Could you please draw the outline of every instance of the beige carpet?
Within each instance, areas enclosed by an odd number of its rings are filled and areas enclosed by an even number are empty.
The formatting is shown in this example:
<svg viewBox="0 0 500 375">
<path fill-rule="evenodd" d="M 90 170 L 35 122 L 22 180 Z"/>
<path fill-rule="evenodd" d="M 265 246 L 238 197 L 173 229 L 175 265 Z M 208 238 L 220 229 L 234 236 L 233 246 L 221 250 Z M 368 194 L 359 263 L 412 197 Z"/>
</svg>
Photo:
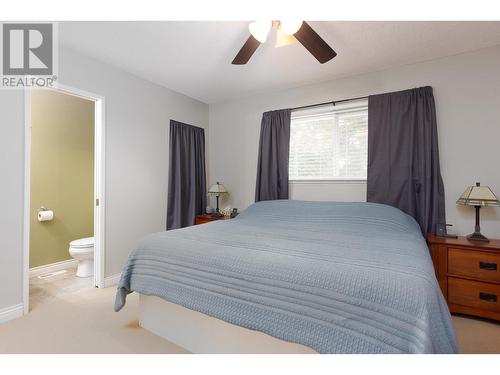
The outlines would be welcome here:
<svg viewBox="0 0 500 375">
<path fill-rule="evenodd" d="M 0 325 L 0 353 L 185 353 L 185 350 L 139 327 L 137 320 L 138 312 L 138 295 L 128 295 L 127 304 L 119 313 L 115 313 L 112 308 L 114 300 L 115 288 L 98 289 L 92 288 L 64 295 L 60 298 L 53 298 L 45 303 L 38 303 L 28 315 L 22 317 Z"/>
<path fill-rule="evenodd" d="M 44 303 L 38 302 L 36 307 L 26 316 L 0 325 L 0 353 L 185 353 L 185 350 L 146 331 L 138 326 L 138 297 L 135 293 L 128 296 L 127 305 L 118 313 L 113 312 L 112 305 L 114 300 L 115 288 L 87 289 L 53 298 Z M 500 353 L 500 324 L 462 317 L 454 316 L 453 320 L 455 324 L 461 353 Z"/>
<path fill-rule="evenodd" d="M 460 350 L 461 353 L 474 354 L 500 354 L 500 323 L 462 316 L 453 316 L 453 320 Z"/>
</svg>

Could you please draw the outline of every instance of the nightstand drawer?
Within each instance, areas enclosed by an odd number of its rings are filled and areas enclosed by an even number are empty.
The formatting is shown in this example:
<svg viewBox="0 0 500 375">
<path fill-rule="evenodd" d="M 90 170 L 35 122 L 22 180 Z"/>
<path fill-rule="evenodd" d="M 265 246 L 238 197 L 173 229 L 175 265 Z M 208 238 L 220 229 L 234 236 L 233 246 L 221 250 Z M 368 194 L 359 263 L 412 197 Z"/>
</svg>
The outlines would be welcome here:
<svg viewBox="0 0 500 375">
<path fill-rule="evenodd" d="M 195 223 L 196 225 L 208 223 L 214 221 L 223 220 L 227 220 L 231 219 L 230 217 L 222 216 L 213 216 L 209 214 L 204 214 L 206 215 L 197 215 L 195 219 Z"/>
<path fill-rule="evenodd" d="M 500 285 L 492 284 L 449 277 L 448 280 L 448 302 L 459 305 L 467 306 L 490 311 L 500 312 Z"/>
<path fill-rule="evenodd" d="M 475 278 L 486 281 L 491 281 L 500 282 L 500 254 L 495 254 L 486 252 L 465 250 L 456 248 L 448 248 L 448 274 L 459 275 Z"/>
<path fill-rule="evenodd" d="M 217 220 L 216 218 L 200 217 L 196 217 L 195 225 L 196 224 L 202 224 L 210 222 Z"/>
</svg>

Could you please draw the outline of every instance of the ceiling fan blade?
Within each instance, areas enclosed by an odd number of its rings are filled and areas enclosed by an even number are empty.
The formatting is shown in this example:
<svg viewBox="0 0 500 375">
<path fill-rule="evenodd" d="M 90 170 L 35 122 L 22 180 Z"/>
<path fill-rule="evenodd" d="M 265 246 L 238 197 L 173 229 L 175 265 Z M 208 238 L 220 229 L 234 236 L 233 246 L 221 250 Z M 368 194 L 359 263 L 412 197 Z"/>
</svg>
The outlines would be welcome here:
<svg viewBox="0 0 500 375">
<path fill-rule="evenodd" d="M 294 36 L 315 58 L 322 64 L 332 59 L 337 55 L 335 51 L 312 29 L 311 26 L 304 21 L 301 27 L 294 35 Z"/>
<path fill-rule="evenodd" d="M 233 58 L 232 64 L 237 65 L 242 65 L 247 63 L 253 54 L 259 46 L 261 43 L 251 35 L 249 37 L 238 53 L 234 59 Z"/>
</svg>

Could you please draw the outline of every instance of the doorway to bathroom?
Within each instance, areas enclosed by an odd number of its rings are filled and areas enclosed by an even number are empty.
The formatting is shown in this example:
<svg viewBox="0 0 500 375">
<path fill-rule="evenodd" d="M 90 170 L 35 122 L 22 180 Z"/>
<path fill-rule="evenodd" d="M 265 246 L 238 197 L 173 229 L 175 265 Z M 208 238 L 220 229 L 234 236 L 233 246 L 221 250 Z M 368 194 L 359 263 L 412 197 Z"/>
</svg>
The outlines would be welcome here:
<svg viewBox="0 0 500 375">
<path fill-rule="evenodd" d="M 25 162 L 24 257 L 23 298 L 25 314 L 37 305 L 75 295 L 84 289 L 103 286 L 104 192 L 104 98 L 98 95 L 62 85 L 55 89 L 34 89 L 25 91 Z"/>
</svg>

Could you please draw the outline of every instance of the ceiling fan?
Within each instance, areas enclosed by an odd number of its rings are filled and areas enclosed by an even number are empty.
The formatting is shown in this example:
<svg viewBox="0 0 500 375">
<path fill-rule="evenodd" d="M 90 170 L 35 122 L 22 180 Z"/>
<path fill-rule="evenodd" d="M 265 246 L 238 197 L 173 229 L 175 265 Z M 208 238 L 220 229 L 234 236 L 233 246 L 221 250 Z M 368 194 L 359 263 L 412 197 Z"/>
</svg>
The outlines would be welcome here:
<svg viewBox="0 0 500 375">
<path fill-rule="evenodd" d="M 335 51 L 315 32 L 309 24 L 304 21 L 256 21 L 249 24 L 249 30 L 251 34 L 231 63 L 235 65 L 241 65 L 246 64 L 259 46 L 266 41 L 269 32 L 273 27 L 277 27 L 277 40 L 276 47 L 292 43 L 297 39 L 322 65 L 337 55 Z"/>
</svg>

